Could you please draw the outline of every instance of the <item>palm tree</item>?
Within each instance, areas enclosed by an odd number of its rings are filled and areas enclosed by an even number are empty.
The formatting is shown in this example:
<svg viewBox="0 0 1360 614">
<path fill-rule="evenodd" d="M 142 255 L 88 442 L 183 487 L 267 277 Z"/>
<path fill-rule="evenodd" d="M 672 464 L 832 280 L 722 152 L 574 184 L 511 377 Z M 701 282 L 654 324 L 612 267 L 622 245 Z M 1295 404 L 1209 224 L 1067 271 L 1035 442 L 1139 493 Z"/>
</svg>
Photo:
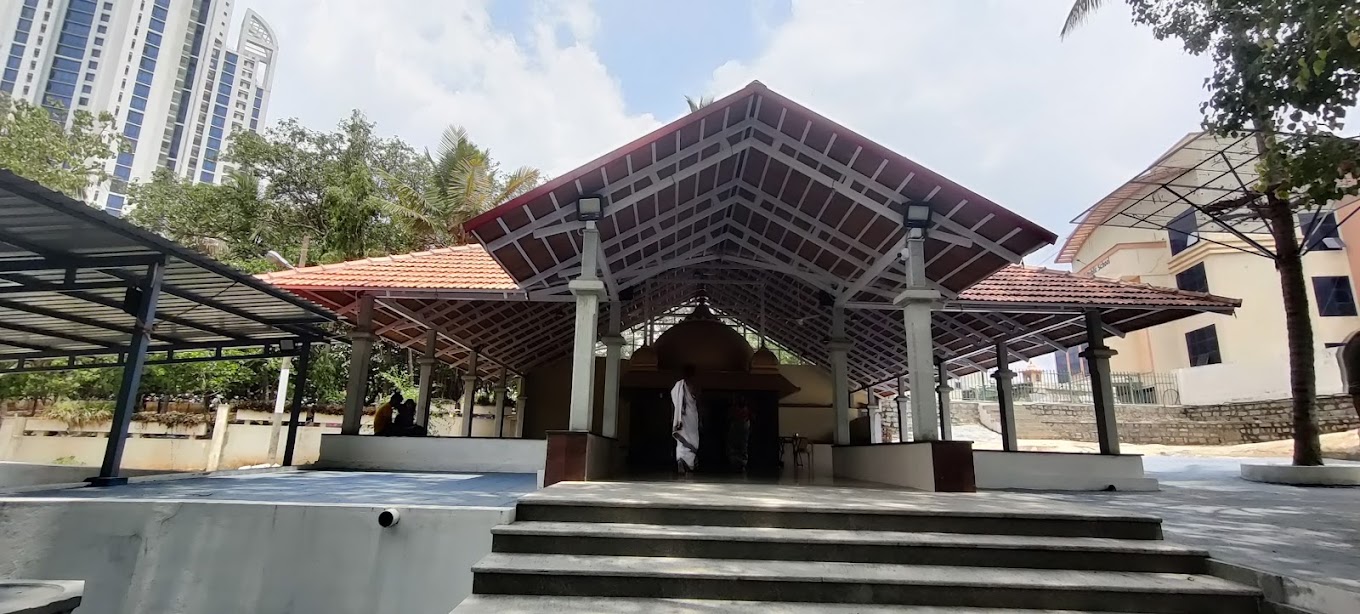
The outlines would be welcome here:
<svg viewBox="0 0 1360 614">
<path fill-rule="evenodd" d="M 715 99 L 711 96 L 701 96 L 697 98 L 694 98 L 687 95 L 685 99 L 691 114 L 713 103 Z"/>
<path fill-rule="evenodd" d="M 426 151 L 432 170 L 428 182 L 422 186 L 415 186 L 382 171 L 380 175 L 390 186 L 395 199 L 385 203 L 385 209 L 395 218 L 405 222 L 418 247 L 424 248 L 463 244 L 468 241 L 462 227 L 466 221 L 489 209 L 536 187 L 542 180 L 540 171 L 531 167 L 522 167 L 508 174 L 502 174 L 488 151 L 477 146 L 461 126 L 449 126 L 444 132 L 436 155 Z"/>
<path fill-rule="evenodd" d="M 1078 27 L 1082 24 L 1097 10 L 1104 4 L 1104 0 L 1075 0 L 1063 25 L 1060 35 L 1064 39 Z"/>
</svg>

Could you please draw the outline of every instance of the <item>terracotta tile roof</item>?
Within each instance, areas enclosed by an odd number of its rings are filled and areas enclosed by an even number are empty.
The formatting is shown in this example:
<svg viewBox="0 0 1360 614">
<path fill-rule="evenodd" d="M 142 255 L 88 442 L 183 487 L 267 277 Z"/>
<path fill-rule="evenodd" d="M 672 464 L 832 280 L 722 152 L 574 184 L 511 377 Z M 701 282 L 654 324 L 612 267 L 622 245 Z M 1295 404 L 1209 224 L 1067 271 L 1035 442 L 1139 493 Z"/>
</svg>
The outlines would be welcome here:
<svg viewBox="0 0 1360 614">
<path fill-rule="evenodd" d="M 466 290 L 517 291 L 517 285 L 481 245 L 465 245 L 407 254 L 365 259 L 327 265 L 314 266 L 260 275 L 262 279 L 285 289 L 377 289 Z"/>
<path fill-rule="evenodd" d="M 1043 303 L 1067 305 L 1150 307 L 1167 307 L 1228 310 L 1240 306 L 1240 300 L 1200 293 L 1076 274 L 1067 271 L 1021 266 L 1008 266 L 959 294 L 960 300 L 1006 303 Z"/>
</svg>

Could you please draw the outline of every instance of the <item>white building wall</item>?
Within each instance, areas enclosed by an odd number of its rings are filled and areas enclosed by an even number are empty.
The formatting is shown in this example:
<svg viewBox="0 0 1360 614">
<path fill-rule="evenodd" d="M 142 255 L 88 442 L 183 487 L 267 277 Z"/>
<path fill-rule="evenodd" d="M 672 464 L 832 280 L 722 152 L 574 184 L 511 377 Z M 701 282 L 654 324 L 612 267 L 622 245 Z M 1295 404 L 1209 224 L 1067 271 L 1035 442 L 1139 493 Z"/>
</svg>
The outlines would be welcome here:
<svg viewBox="0 0 1360 614">
<path fill-rule="evenodd" d="M 52 84 L 73 80 L 68 108 L 110 113 L 131 147 L 107 166 L 112 179 L 85 195 L 90 203 L 121 213 L 126 203 L 127 184 L 148 180 L 158 168 L 169 168 L 184 177 L 220 183 L 225 174 L 212 159 L 224 152 L 233 130 L 256 130 L 263 125 L 278 50 L 276 37 L 260 16 L 249 10 L 237 46 L 252 65 L 249 83 L 234 79 L 246 70 L 243 66 L 223 84 L 225 57 L 238 51 L 227 44 L 233 0 L 7 0 L 0 5 L 0 91 L 40 105 L 52 99 L 46 95 Z M 220 135 L 210 135 L 219 89 L 227 95 Z M 176 100 L 187 106 L 184 125 L 176 137 Z M 253 111 L 259 88 L 264 89 L 258 117 Z M 82 37 L 63 39 L 64 26 Z M 51 69 L 60 61 L 59 68 L 75 70 L 58 75 Z M 195 34 L 201 20 L 205 27 L 200 37 Z M 90 21 L 87 31 L 81 28 L 84 19 Z M 213 170 L 205 174 L 205 164 Z"/>
</svg>

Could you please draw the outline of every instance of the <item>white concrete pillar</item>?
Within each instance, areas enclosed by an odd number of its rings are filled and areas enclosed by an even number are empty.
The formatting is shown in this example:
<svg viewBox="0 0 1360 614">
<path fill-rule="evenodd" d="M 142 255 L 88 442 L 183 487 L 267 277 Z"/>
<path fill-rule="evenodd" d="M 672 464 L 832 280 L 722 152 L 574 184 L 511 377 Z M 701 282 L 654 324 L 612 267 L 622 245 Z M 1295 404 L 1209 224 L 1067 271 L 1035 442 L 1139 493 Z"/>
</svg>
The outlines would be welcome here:
<svg viewBox="0 0 1360 614">
<path fill-rule="evenodd" d="M 288 382 L 291 370 L 291 357 L 284 357 L 281 361 L 280 375 L 276 390 L 274 410 L 271 416 L 271 426 L 269 444 L 267 454 L 268 463 L 274 463 L 278 461 L 278 445 L 282 428 L 282 420 L 287 400 Z"/>
<path fill-rule="evenodd" d="M 911 406 L 914 440 L 938 440 L 938 426 L 935 395 L 933 340 L 931 321 L 934 304 L 941 299 L 939 292 L 930 287 L 925 274 L 924 236 L 909 236 L 905 253 L 908 286 L 897 298 L 896 302 L 903 310 L 907 360 L 907 378 L 911 393 Z"/>
<path fill-rule="evenodd" d="M 587 432 L 592 430 L 594 394 L 595 347 L 597 340 L 599 305 L 601 298 L 605 293 L 605 284 L 597 278 L 599 243 L 598 231 L 593 221 L 588 221 L 583 231 L 582 254 L 582 269 L 579 277 L 569 283 L 569 289 L 576 298 L 576 311 L 570 403 L 569 430 Z"/>
<path fill-rule="evenodd" d="M 622 336 L 613 335 L 604 337 L 603 341 L 606 347 L 606 356 L 603 406 L 603 417 L 602 434 L 606 437 L 617 438 L 619 405 L 619 386 L 621 375 L 621 357 L 622 349 L 626 341 Z"/>
<path fill-rule="evenodd" d="M 461 437 L 472 437 L 472 427 L 475 416 L 474 411 L 475 395 L 478 384 L 478 351 L 474 348 L 467 359 L 467 370 L 462 379 L 463 383 L 463 392 L 460 407 L 463 413 L 460 433 Z"/>
<path fill-rule="evenodd" d="M 494 432 L 494 436 L 498 438 L 503 437 L 505 410 L 507 392 L 506 390 L 508 374 L 508 369 L 502 365 L 499 374 L 498 382 L 495 391 Z"/>
<path fill-rule="evenodd" d="M 518 438 L 522 438 L 527 412 L 527 390 L 523 378 L 520 379 L 519 390 L 516 399 L 516 420 L 513 432 L 513 437 Z"/>
<path fill-rule="evenodd" d="M 899 429 L 899 442 L 914 441 L 913 421 L 911 417 L 911 413 L 910 398 L 908 394 L 907 380 L 905 374 L 898 377 L 898 388 L 899 394 L 896 400 Z"/>
<path fill-rule="evenodd" d="M 869 417 L 870 443 L 875 444 L 883 443 L 882 432 L 883 428 L 882 415 L 882 409 L 880 405 L 871 405 L 869 409 Z"/>
<path fill-rule="evenodd" d="M 831 338 L 828 347 L 832 370 L 832 402 L 835 419 L 835 444 L 840 445 L 847 445 L 851 443 L 850 426 L 851 422 L 848 367 L 848 352 L 851 346 L 845 338 L 845 310 L 837 306 L 833 312 Z"/>
<path fill-rule="evenodd" d="M 424 351 L 422 357 L 418 360 L 419 372 L 417 410 L 415 420 L 418 425 L 428 427 L 430 410 L 432 399 L 431 395 L 433 379 L 433 373 L 437 360 L 437 331 L 431 329 L 426 331 Z"/>
<path fill-rule="evenodd" d="M 940 420 L 940 431 L 942 440 L 952 440 L 952 417 L 950 413 L 950 393 L 952 389 L 948 384 L 949 375 L 943 360 L 937 360 L 937 384 L 936 389 Z"/>
<path fill-rule="evenodd" d="M 372 330 L 372 319 L 374 304 L 373 295 L 365 295 L 359 298 L 360 303 L 356 328 L 350 333 L 351 343 L 351 352 L 349 376 L 346 389 L 345 405 L 341 433 L 347 435 L 358 435 L 360 430 L 367 388 L 374 337 Z"/>
</svg>

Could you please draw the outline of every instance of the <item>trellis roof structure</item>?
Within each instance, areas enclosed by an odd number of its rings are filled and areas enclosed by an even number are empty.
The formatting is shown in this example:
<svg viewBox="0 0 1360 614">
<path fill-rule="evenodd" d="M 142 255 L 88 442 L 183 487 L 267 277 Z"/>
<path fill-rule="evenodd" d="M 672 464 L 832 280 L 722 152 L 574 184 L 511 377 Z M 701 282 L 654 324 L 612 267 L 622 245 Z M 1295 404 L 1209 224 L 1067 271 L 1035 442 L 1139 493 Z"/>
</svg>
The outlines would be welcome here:
<svg viewBox="0 0 1360 614">
<path fill-rule="evenodd" d="M 361 294 L 376 296 L 375 331 L 400 346 L 423 348 L 424 332 L 433 326 L 445 341 L 438 349 L 441 358 L 454 364 L 466 358 L 468 347 L 477 347 L 492 364 L 480 363 L 485 375 L 504 365 L 520 374 L 569 354 L 574 312 L 571 302 L 542 302 L 486 285 L 488 254 L 479 246 L 469 246 L 263 274 L 265 280 L 343 314 L 351 314 Z M 1078 275 L 1067 272 L 1011 265 L 945 303 L 934 319 L 934 335 L 942 355 L 956 360 L 956 375 L 995 365 L 991 348 L 996 337 L 1008 336 L 1013 354 L 1029 358 L 1085 342 L 1082 310 L 1099 309 L 1115 331 L 1129 332 L 1202 312 L 1230 313 L 1241 302 L 1216 296 Z M 714 262 L 669 272 L 650 280 L 622 318 L 625 329 L 703 293 L 715 307 L 803 357 L 825 364 L 829 313 L 819 292 L 792 276 Z M 864 387 L 889 381 L 904 368 L 904 358 L 893 350 L 901 341 L 901 315 L 887 310 L 853 309 L 849 324 L 858 341 L 852 351 L 852 377 Z"/>
<path fill-rule="evenodd" d="M 427 329 L 450 342 L 436 349 L 444 360 L 459 361 L 474 347 L 484 359 L 521 373 L 571 354 L 575 307 L 567 284 L 581 273 L 584 222 L 577 218 L 577 200 L 599 195 L 606 205 L 599 221 L 598 267 L 609 302 L 624 330 L 702 294 L 716 310 L 737 319 L 801 356 L 826 365 L 834 307 L 845 309 L 849 377 L 861 388 L 889 383 L 906 369 L 902 312 L 894 301 L 906 286 L 904 210 L 908 202 L 929 204 L 933 212 L 924 247 L 926 281 L 944 300 L 932 319 L 935 350 L 959 374 L 993 365 L 995 340 L 1006 337 L 1015 356 L 1036 356 L 1084 341 L 1083 312 L 1100 308 L 1114 334 L 1204 311 L 1231 312 L 1236 301 L 1018 267 L 1023 257 L 1055 241 L 1055 235 L 954 182 L 754 82 L 748 86 L 467 222 L 465 228 L 480 245 L 266 275 L 266 279 L 347 315 L 364 295 L 375 296 L 375 331 L 404 346 L 423 346 Z"/>
</svg>

